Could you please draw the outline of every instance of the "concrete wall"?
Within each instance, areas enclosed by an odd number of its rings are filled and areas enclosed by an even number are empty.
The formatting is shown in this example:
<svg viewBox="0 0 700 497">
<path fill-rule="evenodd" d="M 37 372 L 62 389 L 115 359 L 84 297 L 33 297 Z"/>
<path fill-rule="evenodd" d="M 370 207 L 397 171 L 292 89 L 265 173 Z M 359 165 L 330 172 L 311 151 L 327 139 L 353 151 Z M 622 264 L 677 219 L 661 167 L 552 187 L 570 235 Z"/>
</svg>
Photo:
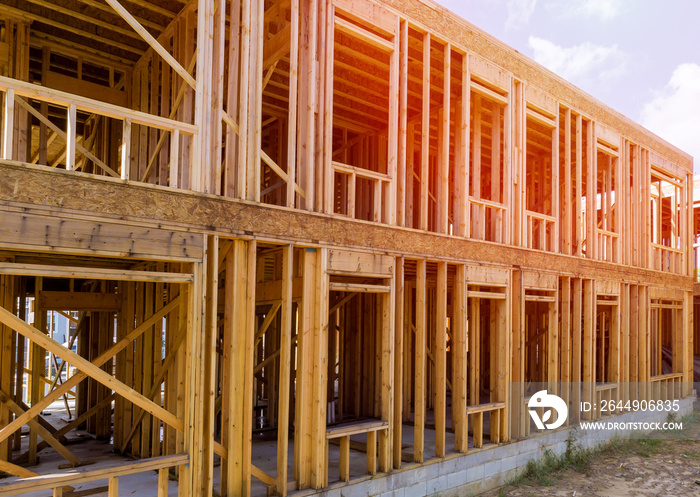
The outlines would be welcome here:
<svg viewBox="0 0 700 497">
<path fill-rule="evenodd" d="M 387 474 L 357 479 L 347 483 L 334 483 L 322 492 L 305 491 L 297 492 L 293 495 L 317 495 L 321 497 L 417 497 L 428 496 L 463 497 L 477 494 L 504 484 L 522 472 L 530 460 L 541 458 L 547 448 L 557 455 L 565 453 L 570 437 L 583 448 L 589 448 L 615 436 L 624 437 L 632 435 L 632 431 L 597 431 L 593 434 L 576 428 L 562 428 L 552 432 L 534 435 L 530 438 L 493 447 L 473 450 L 466 454 L 453 454 L 443 459 L 433 459 L 421 465 L 411 464 Z M 604 419 L 603 422 L 631 423 L 666 422 L 667 412 L 632 412 Z M 693 398 L 680 399 L 680 409 L 676 414 L 677 420 L 693 411 Z"/>
</svg>

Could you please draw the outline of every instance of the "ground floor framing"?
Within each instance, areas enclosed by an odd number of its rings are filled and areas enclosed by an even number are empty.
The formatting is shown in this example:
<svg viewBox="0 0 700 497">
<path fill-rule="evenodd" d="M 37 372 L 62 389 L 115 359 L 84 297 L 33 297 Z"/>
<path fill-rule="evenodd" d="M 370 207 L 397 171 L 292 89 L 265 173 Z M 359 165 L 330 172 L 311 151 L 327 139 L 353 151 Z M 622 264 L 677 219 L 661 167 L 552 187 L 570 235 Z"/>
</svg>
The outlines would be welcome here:
<svg viewBox="0 0 700 497">
<path fill-rule="evenodd" d="M 136 185 L 6 162 L 0 165 L 0 304 L 0 396 L 0 470 L 24 478 L 36 477 L 32 467 L 43 450 L 56 450 L 72 467 L 85 464 L 61 438 L 74 429 L 82 429 L 121 452 L 152 463 L 129 470 L 160 469 L 160 492 L 167 492 L 167 472 L 177 473 L 181 495 L 235 495 L 315 489 L 416 463 L 426 463 L 538 435 L 526 409 L 530 397 L 543 385 L 572 405 L 635 398 L 687 399 L 693 374 L 692 281 L 689 277 L 526 249 L 233 200 Z M 46 422 L 41 412 L 56 401 L 64 401 L 72 420 L 60 429 Z M 65 344 L 55 340 L 52 318 L 58 314 L 69 323 Z M 72 484 L 56 475 L 54 489 Z"/>
</svg>

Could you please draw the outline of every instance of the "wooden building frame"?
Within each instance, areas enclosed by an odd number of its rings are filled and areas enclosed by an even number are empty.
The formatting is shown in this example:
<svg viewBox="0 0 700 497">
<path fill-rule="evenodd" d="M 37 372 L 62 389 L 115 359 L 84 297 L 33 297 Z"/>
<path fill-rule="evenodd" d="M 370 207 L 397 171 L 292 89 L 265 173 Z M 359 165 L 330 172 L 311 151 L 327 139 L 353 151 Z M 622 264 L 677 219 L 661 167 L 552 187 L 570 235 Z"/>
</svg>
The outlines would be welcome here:
<svg viewBox="0 0 700 497">
<path fill-rule="evenodd" d="M 349 481 L 534 435 L 526 406 L 536 381 L 572 405 L 603 400 L 691 396 L 694 353 L 700 341 L 693 334 L 694 229 L 692 158 L 430 0 L 9 0 L 0 7 L 0 470 L 14 478 L 0 485 L 0 496 L 45 487 L 60 496 L 82 481 L 105 480 L 110 497 L 118 495 L 120 476 L 157 470 L 157 496 L 176 483 L 179 495 L 280 495 Z M 78 427 L 119 452 L 140 459 L 105 469 L 38 475 L 33 469 L 40 451 L 56 451 L 72 468 L 86 464 L 61 438 Z M 71 422 L 58 430 L 40 413 L 54 402 L 65 406 Z M 66 344 L 53 339 L 52 315 L 69 324 Z M 568 427 L 601 413 L 572 414 Z M 275 457 L 261 457 L 264 437 Z M 363 452 L 362 473 L 350 458 Z"/>
</svg>

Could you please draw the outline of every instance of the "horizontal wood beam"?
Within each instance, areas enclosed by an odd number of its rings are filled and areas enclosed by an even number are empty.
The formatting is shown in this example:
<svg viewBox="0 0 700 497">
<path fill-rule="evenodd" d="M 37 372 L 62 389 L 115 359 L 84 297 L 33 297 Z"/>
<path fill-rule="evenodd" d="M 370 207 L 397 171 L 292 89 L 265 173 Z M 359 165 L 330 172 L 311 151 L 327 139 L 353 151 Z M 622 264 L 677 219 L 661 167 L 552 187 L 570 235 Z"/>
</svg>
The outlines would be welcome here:
<svg viewBox="0 0 700 497">
<path fill-rule="evenodd" d="M 28 492 L 44 490 L 71 484 L 73 485 L 133 474 L 180 466 L 189 462 L 189 456 L 185 454 L 161 456 L 129 463 L 121 462 L 93 471 L 61 473 L 42 475 L 37 475 L 33 473 L 22 481 L 0 487 L 0 497 L 10 496 Z"/>
<path fill-rule="evenodd" d="M 201 235 L 178 230 L 164 231 L 145 226 L 128 225 L 116 220 L 105 220 L 96 222 L 88 219 L 52 217 L 45 212 L 41 214 L 28 214 L 23 208 L 3 211 L 3 224 L 0 239 L 0 248 L 14 250 L 38 250 L 56 253 L 67 253 L 73 255 L 114 257 L 153 260 L 189 261 L 200 259 L 203 253 L 203 239 Z"/>
<path fill-rule="evenodd" d="M 176 283 L 192 283 L 194 278 L 192 274 L 159 272 L 126 270 L 79 267 L 11 263 L 1 262 L 0 267 L 0 274 L 6 274 L 30 276 L 62 277 L 69 278 L 85 278 L 124 281 L 134 281 Z"/>
<path fill-rule="evenodd" d="M 342 217 L 210 196 L 203 196 L 188 192 L 162 189 L 145 185 L 125 185 L 119 180 L 81 176 L 77 180 L 74 173 L 0 160 L 0 208 L 5 204 L 22 205 L 26 212 L 33 213 L 32 206 L 45 214 L 46 207 L 55 208 L 52 215 L 57 216 L 65 209 L 98 219 L 119 218 L 124 222 L 149 223 L 162 229 L 187 229 L 191 232 L 218 234 L 225 237 L 250 237 L 271 242 L 309 244 L 310 239 L 314 245 L 379 252 L 385 254 L 480 265 L 489 264 L 526 269 L 544 269 L 576 277 L 621 279 L 631 283 L 661 285 L 692 290 L 692 278 L 681 275 L 513 246 L 481 242 L 476 240 L 354 220 Z M 103 203 L 103 198 L 110 198 L 110 204 Z M 150 206 L 147 211 L 139 206 Z"/>
<path fill-rule="evenodd" d="M 359 283 L 330 282 L 329 287 L 330 291 L 350 292 L 357 293 L 390 293 L 390 285 L 365 284 Z"/>
<path fill-rule="evenodd" d="M 121 303 L 120 295 L 112 293 L 75 292 L 56 291 L 42 291 L 39 295 L 39 307 L 48 310 L 98 311 L 119 311 Z"/>
</svg>

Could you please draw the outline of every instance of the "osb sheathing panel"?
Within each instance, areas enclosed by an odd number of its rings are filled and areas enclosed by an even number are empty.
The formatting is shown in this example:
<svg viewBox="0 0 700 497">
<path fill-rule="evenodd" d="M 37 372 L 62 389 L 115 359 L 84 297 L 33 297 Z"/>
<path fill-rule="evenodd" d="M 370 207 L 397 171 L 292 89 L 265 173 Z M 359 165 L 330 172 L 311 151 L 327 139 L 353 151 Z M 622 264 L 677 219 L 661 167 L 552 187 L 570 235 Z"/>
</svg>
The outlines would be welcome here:
<svg viewBox="0 0 700 497">
<path fill-rule="evenodd" d="M 355 275 L 364 274 L 389 277 L 393 275 L 394 257 L 378 254 L 334 249 L 329 251 L 328 262 L 328 273 L 351 274 Z"/>
<path fill-rule="evenodd" d="M 6 211 L 2 213 L 2 223 L 0 223 L 0 248 L 10 250 L 43 250 L 70 254 L 164 260 L 200 260 L 203 255 L 203 235 L 199 233 L 155 229 L 147 226 L 137 226 L 100 220 L 61 218 L 19 211 L 14 212 Z"/>
<path fill-rule="evenodd" d="M 523 271 L 523 285 L 526 289 L 541 290 L 558 290 L 558 277 L 556 274 L 537 271 Z"/>
<path fill-rule="evenodd" d="M 620 294 L 620 282 L 609 279 L 601 279 L 596 281 L 596 293 L 599 295 L 611 295 L 615 296 Z"/>
<path fill-rule="evenodd" d="M 526 249 L 353 220 L 345 218 L 257 204 L 218 197 L 173 191 L 163 188 L 133 184 L 119 180 L 94 178 L 86 174 L 49 169 L 38 166 L 22 166 L 0 163 L 0 217 L 5 206 L 52 212 L 56 216 L 92 216 L 96 219 L 116 219 L 141 225 L 149 223 L 155 228 L 185 230 L 255 238 L 263 240 L 370 250 L 382 253 L 466 262 L 477 265 L 481 263 L 545 270 L 576 276 L 594 278 L 602 276 L 615 280 L 672 286 L 692 290 L 692 278 L 631 267 Z"/>
<path fill-rule="evenodd" d="M 679 288 L 663 287 L 651 286 L 649 290 L 651 300 L 652 299 L 667 300 L 678 301 L 682 301 L 684 297 L 684 293 L 683 289 Z"/>
<path fill-rule="evenodd" d="M 466 277 L 469 284 L 493 285 L 498 286 L 507 286 L 510 279 L 511 270 L 490 266 L 486 266 L 482 265 L 478 266 L 473 266 L 471 265 L 466 268 Z"/>
<path fill-rule="evenodd" d="M 381 0 L 376 3 L 389 6 L 409 19 L 436 33 L 439 37 L 462 47 L 487 59 L 513 74 L 517 78 L 549 93 L 564 104 L 596 121 L 601 122 L 613 128 L 630 140 L 657 152 L 692 172 L 692 157 L 676 148 L 621 114 L 611 109 L 533 61 L 478 29 L 448 10 L 432 2 L 421 0 Z"/>
</svg>

